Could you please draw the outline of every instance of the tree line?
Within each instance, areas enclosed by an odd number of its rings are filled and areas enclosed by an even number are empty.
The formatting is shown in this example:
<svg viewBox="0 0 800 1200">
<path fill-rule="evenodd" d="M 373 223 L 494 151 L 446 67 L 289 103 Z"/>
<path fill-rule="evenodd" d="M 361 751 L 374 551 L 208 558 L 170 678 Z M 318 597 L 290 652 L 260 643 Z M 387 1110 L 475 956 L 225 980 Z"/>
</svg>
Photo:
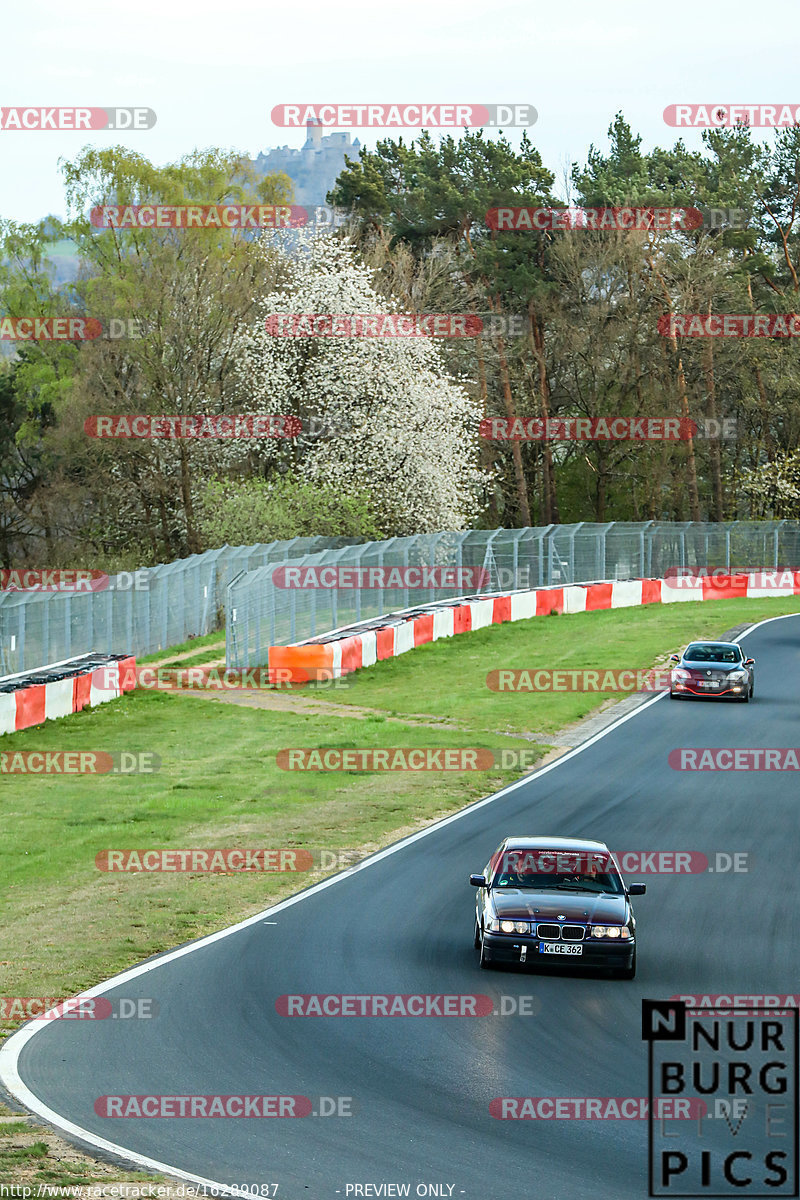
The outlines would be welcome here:
<svg viewBox="0 0 800 1200">
<path fill-rule="evenodd" d="M 605 154 L 596 148 L 559 183 L 525 133 L 518 148 L 478 131 L 440 138 L 387 139 L 348 163 L 327 199 L 348 217 L 333 233 L 225 229 L 96 228 L 90 210 L 108 204 L 291 204 L 292 186 L 287 176 L 256 177 L 244 156 L 210 150 L 160 168 L 124 148 L 88 149 L 63 167 L 67 216 L 28 225 L 0 222 L 0 317 L 96 317 L 135 332 L 127 337 L 17 342 L 0 363 L 0 564 L 141 566 L 222 545 L 314 533 L 383 537 L 454 527 L 508 527 L 588 520 L 720 520 L 798 515 L 800 474 L 797 343 L 791 336 L 688 337 L 664 320 L 680 314 L 793 314 L 800 285 L 800 130 L 787 128 L 762 145 L 746 127 L 708 130 L 698 153 L 678 144 L 646 153 L 620 113 L 615 116 Z M 293 439 L 98 439 L 85 436 L 84 421 L 97 414 L 233 414 L 254 412 L 295 414 L 305 433 Z M 271 315 L 307 313 L 480 313 L 488 322 L 486 335 L 450 338 L 271 337 L 265 322 Z M 481 419 L 680 418 L 699 434 L 678 441 L 552 440 L 494 441 L 480 435 Z M 699 210 L 706 218 L 659 228 L 498 228 L 490 210 L 617 208 Z M 64 285 L 52 263 L 63 244 L 72 244 L 82 265 L 78 279 Z"/>
</svg>

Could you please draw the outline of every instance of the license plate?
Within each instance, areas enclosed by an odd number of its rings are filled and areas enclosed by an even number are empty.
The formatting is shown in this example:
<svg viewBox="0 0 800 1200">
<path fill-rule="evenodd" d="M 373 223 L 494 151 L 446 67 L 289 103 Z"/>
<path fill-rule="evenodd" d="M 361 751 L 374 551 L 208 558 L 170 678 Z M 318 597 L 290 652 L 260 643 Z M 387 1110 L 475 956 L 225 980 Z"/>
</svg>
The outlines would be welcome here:
<svg viewBox="0 0 800 1200">
<path fill-rule="evenodd" d="M 703 681 L 699 686 L 710 689 L 715 689 L 719 687 L 719 683 L 716 681 Z"/>
<path fill-rule="evenodd" d="M 583 947 L 578 944 L 550 943 L 540 942 L 539 947 L 540 953 L 552 954 L 581 955 Z"/>
</svg>

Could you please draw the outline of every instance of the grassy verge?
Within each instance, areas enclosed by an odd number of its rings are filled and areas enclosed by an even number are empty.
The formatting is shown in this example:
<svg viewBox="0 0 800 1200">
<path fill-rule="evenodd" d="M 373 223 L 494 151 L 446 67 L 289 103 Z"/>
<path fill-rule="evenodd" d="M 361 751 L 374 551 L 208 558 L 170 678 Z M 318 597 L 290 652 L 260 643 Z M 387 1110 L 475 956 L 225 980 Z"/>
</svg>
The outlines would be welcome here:
<svg viewBox="0 0 800 1200">
<path fill-rule="evenodd" d="M 4 1186 L 3 1196 L 12 1200 L 36 1195 L 36 1186 L 65 1187 L 81 1185 L 108 1186 L 120 1180 L 144 1186 L 165 1180 L 163 1175 L 147 1175 L 122 1171 L 117 1166 L 92 1160 L 64 1141 L 50 1129 L 40 1126 L 33 1119 L 17 1114 L 0 1103 L 0 1181 Z M 169 1193 L 165 1193 L 162 1200 L 169 1200 Z M 119 1191 L 110 1195 L 120 1196 Z"/>
<path fill-rule="evenodd" d="M 95 855 L 109 848 L 301 847 L 369 852 L 496 789 L 520 772 L 286 772 L 276 767 L 275 752 L 286 747 L 516 747 L 545 753 L 548 736 L 609 701 L 608 693 L 497 693 L 486 687 L 486 673 L 499 668 L 625 668 L 650 666 L 695 637 L 713 637 L 734 626 L 800 610 L 800 597 L 759 601 L 729 600 L 542 618 L 491 628 L 429 645 L 348 678 L 344 688 L 306 688 L 300 693 L 354 708 L 353 715 L 283 712 L 141 690 L 93 710 L 0 738 L 0 752 L 96 750 L 156 753 L 163 761 L 157 774 L 77 776 L 0 775 L 0 886 L 7 915 L 0 966 L 0 996 L 57 997 L 74 994 L 152 954 L 234 922 L 318 879 L 322 874 L 108 874 L 96 869 Z M 0 1106 L 0 1178 L 0 1182 L 103 1183 L 120 1178 L 120 1170 L 90 1161 L 48 1131 Z M 216 633 L 168 652 L 198 651 L 220 639 Z M 20 1022 L 0 1019 L 0 1038 Z M 363 720 L 364 708 L 381 710 Z"/>
<path fill-rule="evenodd" d="M 783 614 L 800 612 L 800 596 L 759 600 L 720 600 L 550 616 L 496 626 L 423 646 L 347 677 L 346 689 L 330 689 L 330 698 L 340 704 L 376 708 L 398 716 L 421 712 L 442 719 L 453 719 L 475 731 L 498 730 L 548 735 L 587 715 L 609 699 L 609 693 L 533 692 L 492 692 L 486 685 L 487 672 L 498 669 L 646 668 L 667 661 L 668 655 L 694 639 L 717 637 L 729 628 Z"/>
<path fill-rule="evenodd" d="M 100 851 L 115 848 L 251 847 L 372 848 L 478 799 L 518 775 L 518 771 L 334 772 L 280 770 L 275 753 L 286 747 L 514 747 L 545 752 L 548 736 L 608 701 L 608 693 L 510 693 L 489 691 L 486 673 L 499 667 L 646 667 L 695 636 L 714 636 L 733 625 L 800 610 L 800 598 L 757 601 L 731 600 L 538 618 L 488 629 L 432 644 L 359 673 L 329 696 L 338 703 L 385 710 L 368 718 L 274 711 L 141 690 L 97 708 L 0 738 L 0 751 L 121 751 L 158 754 L 162 767 L 154 774 L 76 775 L 3 775 L 0 796 L 0 881 L 10 920 L 0 963 L 0 996 L 69 996 L 142 958 L 218 928 L 298 889 L 310 874 L 117 874 L 98 871 L 94 860 Z M 410 723 L 422 714 L 429 723 Z"/>
<path fill-rule="evenodd" d="M 0 1181 L 5 1187 L 3 1195 L 11 1200 L 16 1196 L 22 1197 L 36 1195 L 36 1186 L 65 1187 L 91 1184 L 101 1187 L 123 1179 L 127 1182 L 139 1182 L 143 1185 L 164 1180 L 164 1175 L 144 1175 L 134 1172 L 124 1171 L 107 1163 L 96 1162 L 71 1146 L 56 1134 L 26 1117 L 21 1118 L 0 1103 L 0 1118 L 13 1116 L 14 1120 L 0 1120 Z"/>
<path fill-rule="evenodd" d="M 110 848 L 301 847 L 316 849 L 372 849 L 487 794 L 518 775 L 518 771 L 332 772 L 280 770 L 275 752 L 286 747 L 514 747 L 545 752 L 548 736 L 608 701 L 605 693 L 497 693 L 485 686 L 486 672 L 499 667 L 646 667 L 695 636 L 714 636 L 734 625 L 800 609 L 800 598 L 758 601 L 723 601 L 541 618 L 479 631 L 424 647 L 360 673 L 329 697 L 337 703 L 385 710 L 369 717 L 267 710 L 141 690 L 108 704 L 0 739 L 0 751 L 121 751 L 158 754 L 162 767 L 154 774 L 78 775 L 3 775 L 0 793 L 0 875 L 4 903 L 10 916 L 0 963 L 0 995 L 57 997 L 73 994 L 143 958 L 227 924 L 297 890 L 314 878 L 310 873 L 142 874 L 100 872 L 95 855 Z M 411 723 L 411 716 L 423 714 L 427 723 Z"/>
<path fill-rule="evenodd" d="M 189 847 L 303 847 L 333 849 L 377 846 L 400 831 L 455 810 L 514 777 L 514 772 L 390 772 L 381 774 L 284 771 L 276 766 L 276 751 L 288 747 L 492 746 L 498 738 L 467 739 L 457 732 L 391 722 L 268 712 L 139 690 L 119 700 L 0 739 L 0 752 L 104 750 L 159 754 L 162 768 L 155 774 L 54 776 L 4 775 L 0 805 L 4 834 L 0 851 L 0 875 L 5 902 L 14 919 L 4 939 L 0 994 L 8 996 L 68 996 L 133 962 L 228 923 L 298 889 L 309 881 L 309 874 L 108 874 L 96 869 L 95 856 L 106 848 Z M 530 742 L 502 738 L 503 744 L 531 749 Z"/>
</svg>

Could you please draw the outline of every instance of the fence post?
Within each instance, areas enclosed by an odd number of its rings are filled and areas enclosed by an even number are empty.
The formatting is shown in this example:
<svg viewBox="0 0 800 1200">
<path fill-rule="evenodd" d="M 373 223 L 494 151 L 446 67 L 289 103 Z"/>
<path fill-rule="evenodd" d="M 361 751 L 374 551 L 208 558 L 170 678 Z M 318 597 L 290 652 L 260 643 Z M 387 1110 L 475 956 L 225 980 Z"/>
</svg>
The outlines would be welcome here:
<svg viewBox="0 0 800 1200">
<path fill-rule="evenodd" d="M 163 581 L 165 576 L 162 576 L 160 582 L 162 582 L 161 594 L 161 648 L 166 649 L 168 642 L 168 609 L 167 598 L 169 589 L 167 584 Z"/>
<path fill-rule="evenodd" d="M 60 656 L 56 655 L 54 660 L 50 658 L 49 631 L 49 627 L 50 623 L 49 618 L 50 595 L 45 593 L 44 600 L 44 610 L 42 622 L 42 649 L 46 664 L 52 661 L 58 660 Z"/>
<path fill-rule="evenodd" d="M 404 542 L 403 556 L 404 576 L 405 585 L 404 590 L 404 608 L 409 608 L 408 589 L 407 583 L 408 579 L 409 553 L 408 540 Z"/>
<path fill-rule="evenodd" d="M 20 614 L 18 628 L 19 645 L 18 652 L 19 672 L 26 670 L 25 658 L 26 624 L 26 604 L 19 604 Z"/>
</svg>

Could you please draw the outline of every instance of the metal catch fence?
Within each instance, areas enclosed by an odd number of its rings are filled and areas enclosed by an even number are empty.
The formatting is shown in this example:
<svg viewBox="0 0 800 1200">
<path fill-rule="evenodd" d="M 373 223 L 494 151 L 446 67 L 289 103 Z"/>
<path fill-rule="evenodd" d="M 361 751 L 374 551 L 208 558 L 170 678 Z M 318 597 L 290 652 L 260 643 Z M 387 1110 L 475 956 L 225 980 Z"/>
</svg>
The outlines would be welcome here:
<svg viewBox="0 0 800 1200">
<path fill-rule="evenodd" d="M 269 646 L 297 643 L 345 626 L 425 603 L 466 595 L 583 582 L 664 576 L 669 570 L 717 567 L 723 569 L 793 567 L 800 565 L 800 522 L 663 523 L 653 522 L 583 523 L 507 530 L 447 532 L 392 539 L 324 550 L 296 559 L 292 585 L 275 561 L 243 573 L 228 585 L 226 604 L 226 663 L 231 669 L 265 665 Z M 462 583 L 450 587 L 433 575 L 413 568 L 453 568 L 461 573 Z"/>
</svg>

